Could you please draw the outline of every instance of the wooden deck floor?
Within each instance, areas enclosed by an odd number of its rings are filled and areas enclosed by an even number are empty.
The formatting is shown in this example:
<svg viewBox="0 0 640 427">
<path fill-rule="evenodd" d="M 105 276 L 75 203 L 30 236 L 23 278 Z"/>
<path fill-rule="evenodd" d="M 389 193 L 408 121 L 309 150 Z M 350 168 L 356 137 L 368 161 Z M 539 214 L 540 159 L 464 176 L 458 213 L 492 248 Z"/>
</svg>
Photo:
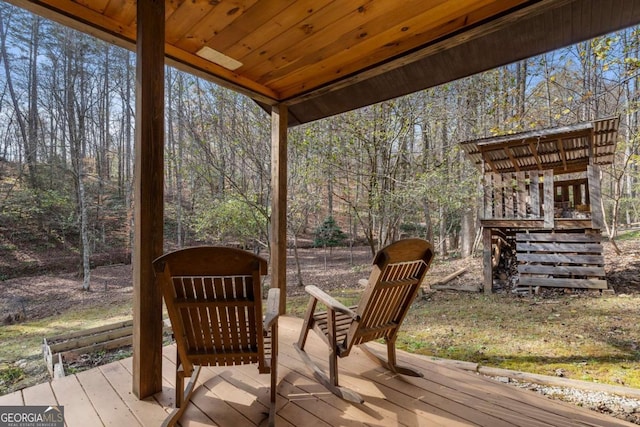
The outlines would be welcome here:
<svg viewBox="0 0 640 427">
<path fill-rule="evenodd" d="M 292 345 L 297 339 L 301 324 L 301 319 L 282 317 L 280 321 L 280 334 L 278 406 L 276 422 L 278 426 L 434 426 L 555 426 L 635 426 L 629 423 L 568 404 L 550 400 L 533 392 L 522 390 L 461 370 L 399 352 L 400 362 L 419 368 L 426 378 L 410 378 L 393 375 L 380 368 L 356 348 L 349 357 L 339 361 L 341 383 L 358 391 L 367 401 L 361 405 L 348 403 L 329 393 L 317 383 L 303 364 Z M 175 347 L 165 347 L 163 368 L 164 390 L 153 397 L 142 401 L 135 398 L 131 391 L 132 359 L 126 359 L 0 397 L 0 405 L 64 405 L 65 419 L 68 426 L 90 427 L 104 425 L 119 426 L 158 426 L 172 409 L 175 357 Z M 242 426 L 265 425 L 268 414 L 269 375 L 259 375 L 255 366 L 204 369 L 200 376 L 200 384 L 181 420 L 181 426 Z M 326 352 L 320 340 L 312 334 L 306 346 L 310 354 L 321 356 Z M 328 362 L 322 357 L 317 359 L 325 368 Z M 383 346 L 373 346 L 375 350 L 384 351 Z"/>
</svg>

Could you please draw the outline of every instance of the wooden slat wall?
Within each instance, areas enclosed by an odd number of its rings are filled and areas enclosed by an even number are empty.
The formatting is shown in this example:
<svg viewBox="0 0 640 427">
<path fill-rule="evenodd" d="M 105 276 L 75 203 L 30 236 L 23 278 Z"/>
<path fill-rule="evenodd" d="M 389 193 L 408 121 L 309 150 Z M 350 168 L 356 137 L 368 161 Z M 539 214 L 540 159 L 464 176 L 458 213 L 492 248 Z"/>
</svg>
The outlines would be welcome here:
<svg viewBox="0 0 640 427">
<path fill-rule="evenodd" d="M 519 277 L 519 286 L 542 287 L 554 287 L 600 289 L 607 289 L 604 267 L 604 257 L 602 253 L 601 236 L 597 233 L 586 231 L 582 233 L 566 233 L 546 232 L 516 233 L 516 246 Z"/>
<path fill-rule="evenodd" d="M 485 174 L 484 187 L 483 206 L 484 218 L 493 218 L 493 180 L 492 182 L 493 174 Z"/>
<path fill-rule="evenodd" d="M 539 228 L 552 229 L 577 229 L 588 228 L 603 229 L 602 211 L 600 204 L 601 196 L 598 166 L 592 166 L 582 178 L 560 180 L 556 180 L 551 170 L 518 172 L 497 174 L 488 172 L 484 177 L 481 213 L 483 221 L 501 221 L 501 225 L 493 224 L 492 227 L 537 228 L 530 220 L 536 220 L 540 222 Z M 570 220 L 579 221 L 579 225 L 569 225 Z M 522 221 L 529 221 L 524 226 Z"/>
<path fill-rule="evenodd" d="M 539 181 L 539 177 L 537 173 L 531 173 L 530 176 L 530 183 L 529 187 L 530 199 L 531 213 L 534 218 L 540 217 L 540 204 Z"/>
<path fill-rule="evenodd" d="M 527 217 L 527 207 L 526 209 L 527 201 L 527 192 L 526 181 L 524 172 L 516 172 L 516 196 L 515 201 L 517 205 L 515 209 L 519 217 Z"/>
<path fill-rule="evenodd" d="M 483 205 L 484 219 L 523 219 L 528 218 L 539 219 L 543 218 L 543 210 L 541 205 L 539 185 L 541 181 L 541 171 L 530 171 L 524 172 L 520 171 L 515 173 L 505 173 L 501 174 L 491 173 L 485 175 Z M 548 200 L 542 199 L 553 207 L 553 176 L 552 171 L 544 171 L 551 174 L 546 182 L 551 182 L 551 186 L 544 195 Z M 551 209 L 551 220 L 553 217 L 553 209 Z"/>
<path fill-rule="evenodd" d="M 594 228 L 603 229 L 604 227 L 604 218 L 602 210 L 601 201 L 600 171 L 599 166 L 595 165 L 589 165 L 587 169 L 588 185 L 588 192 L 591 208 L 591 217 Z"/>
<path fill-rule="evenodd" d="M 543 189 L 544 199 L 543 203 L 544 219 L 544 228 L 549 229 L 553 228 L 554 222 L 554 218 L 553 179 L 553 170 L 545 170 L 544 173 Z"/>
</svg>

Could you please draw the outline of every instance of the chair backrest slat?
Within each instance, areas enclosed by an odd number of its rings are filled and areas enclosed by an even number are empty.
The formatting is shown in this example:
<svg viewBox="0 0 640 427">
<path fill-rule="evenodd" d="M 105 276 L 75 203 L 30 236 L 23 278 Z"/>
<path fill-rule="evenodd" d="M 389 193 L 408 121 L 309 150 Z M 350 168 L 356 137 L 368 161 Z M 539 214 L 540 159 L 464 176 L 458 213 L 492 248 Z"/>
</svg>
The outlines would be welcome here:
<svg viewBox="0 0 640 427">
<path fill-rule="evenodd" d="M 416 295 L 433 258 L 433 251 L 429 243 L 420 239 L 407 239 L 392 244 L 380 250 L 374 259 L 374 265 L 367 286 L 358 305 L 357 312 L 360 316 L 360 320 L 353 322 L 345 339 L 345 347 L 350 348 L 355 345 L 381 338 L 389 339 L 396 333 Z"/>
<path fill-rule="evenodd" d="M 228 248 L 210 247 L 198 247 L 177 251 L 166 255 L 156 260 L 156 270 L 173 327 L 179 353 L 183 364 L 215 365 L 221 366 L 251 363 L 258 363 L 261 370 L 265 364 L 264 358 L 262 320 L 261 275 L 266 273 L 266 260 L 247 252 Z"/>
</svg>

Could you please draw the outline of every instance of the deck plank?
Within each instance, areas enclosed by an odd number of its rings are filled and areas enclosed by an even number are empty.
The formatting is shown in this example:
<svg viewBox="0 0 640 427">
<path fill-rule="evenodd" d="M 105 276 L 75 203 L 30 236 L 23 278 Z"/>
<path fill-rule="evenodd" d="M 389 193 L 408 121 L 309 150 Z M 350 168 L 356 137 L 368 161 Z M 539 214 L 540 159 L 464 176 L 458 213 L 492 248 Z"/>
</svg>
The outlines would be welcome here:
<svg viewBox="0 0 640 427">
<path fill-rule="evenodd" d="M 5 395 L 0 396 L 0 406 L 22 406 L 25 404 L 23 398 L 22 393 L 23 392 L 19 390 Z"/>
<path fill-rule="evenodd" d="M 264 407 L 266 416 L 270 403 L 270 395 L 269 391 L 270 383 L 270 375 L 266 374 L 257 375 L 255 365 L 245 365 L 241 366 L 237 366 L 230 370 L 225 370 L 219 374 L 232 386 L 244 390 L 261 390 L 254 396 Z M 278 387 L 278 395 L 276 401 L 276 425 L 285 427 L 287 426 L 296 426 L 290 423 L 285 419 L 281 417 L 279 413 L 282 408 L 289 403 L 288 397 L 281 392 L 280 387 Z M 279 363 L 278 377 L 281 381 L 290 368 Z M 266 425 L 266 422 L 261 423 Z"/>
<path fill-rule="evenodd" d="M 307 373 L 298 371 L 290 373 L 283 381 L 288 381 L 304 391 L 308 396 L 323 400 L 332 406 L 333 410 L 369 424 L 373 424 L 381 419 L 388 420 L 401 425 L 457 426 L 469 426 L 456 416 L 422 402 L 418 398 L 408 396 L 402 393 L 398 393 L 384 385 L 378 384 L 384 396 L 383 398 L 377 397 L 368 399 L 361 405 L 352 404 L 341 399 L 330 393 Z M 287 364 L 302 363 L 299 361 L 295 361 L 289 356 L 280 354 Z"/>
<path fill-rule="evenodd" d="M 269 396 L 269 387 L 254 388 L 245 382 L 237 381 L 238 387 L 228 381 L 238 375 L 237 368 L 233 367 L 222 371 L 204 383 L 209 392 L 233 408 L 249 420 L 254 425 L 259 425 L 264 421 L 268 419 L 269 413 L 269 407 L 262 404 L 258 397 L 261 395 Z M 257 367 L 253 366 L 256 376 L 258 376 Z"/>
<path fill-rule="evenodd" d="M 55 396 L 51 387 L 50 382 L 46 382 L 27 388 L 23 390 L 23 397 L 25 405 L 47 405 L 56 406 L 59 404 L 56 400 Z"/>
<path fill-rule="evenodd" d="M 552 422 L 556 425 L 574 426 L 579 425 L 617 426 L 624 425 L 634 425 L 624 421 L 593 411 L 584 409 L 563 401 L 553 400 L 538 394 L 509 385 L 505 385 L 482 376 L 455 369 L 447 369 L 445 376 L 441 377 L 441 381 L 451 382 L 451 379 L 458 380 L 454 382 L 465 384 L 476 393 L 480 392 L 484 394 L 491 395 L 493 399 L 501 400 L 505 399 L 509 400 L 508 408 L 516 410 L 520 408 L 528 414 L 533 414 L 538 419 L 544 420 L 553 417 Z M 426 358 L 416 357 L 403 352 L 399 352 L 399 360 L 410 365 L 422 367 L 425 371 L 425 376 L 431 376 L 433 372 L 441 372 L 438 364 L 429 362 Z M 518 406 L 522 404 L 527 406 Z"/>
<path fill-rule="evenodd" d="M 250 426 L 257 425 L 249 419 L 242 412 L 237 410 L 229 401 L 234 398 L 234 395 L 222 397 L 216 393 L 224 381 L 219 375 L 214 375 L 207 379 L 206 377 L 202 379 L 204 386 L 200 386 L 195 389 L 190 402 L 197 407 L 213 421 L 214 425 L 227 426 Z M 200 374 L 203 376 L 208 373 L 211 375 L 212 370 L 206 370 Z"/>
<path fill-rule="evenodd" d="M 383 419 L 392 424 L 405 425 L 457 426 L 467 425 L 452 418 L 437 416 L 433 416 L 425 422 L 424 416 L 430 408 L 413 398 L 413 402 L 399 402 L 388 395 L 384 398 L 375 398 L 367 400 L 362 405 L 352 404 L 341 399 L 330 393 L 315 380 L 297 372 L 292 373 L 283 380 L 292 383 L 304 391 L 306 395 L 325 402 L 330 405 L 333 412 L 337 412 L 343 418 L 354 420 L 361 420 L 369 425 L 378 425 Z M 427 407 L 426 412 L 423 407 Z"/>
<path fill-rule="evenodd" d="M 133 394 L 131 384 L 131 375 L 119 361 L 99 367 L 100 370 L 113 389 L 127 406 L 132 413 L 142 425 L 161 425 L 168 414 L 162 406 L 158 405 L 157 401 L 152 397 L 140 400 Z"/>
<path fill-rule="evenodd" d="M 96 426 L 100 425 L 101 421 L 91 404 L 89 399 L 78 381 L 77 376 L 73 375 L 63 377 L 51 382 L 51 386 L 59 404 L 64 406 L 64 414 L 65 420 L 68 425 L 73 425 Z"/>
<path fill-rule="evenodd" d="M 99 368 L 90 370 L 81 372 L 76 375 L 82 387 L 85 391 L 92 405 L 95 409 L 100 417 L 103 425 L 122 426 L 134 426 L 141 425 L 130 411 L 126 404 L 122 401 L 120 397 L 113 389 Z"/>
<path fill-rule="evenodd" d="M 385 385 L 394 387 L 397 391 L 415 396 L 422 390 L 425 395 L 421 400 L 465 418 L 477 425 L 520 425 L 535 426 L 552 425 L 563 426 L 588 425 L 633 425 L 617 419 L 562 402 L 553 401 L 545 397 L 509 385 L 499 384 L 489 379 L 464 371 L 437 365 L 403 352 L 397 352 L 401 363 L 412 365 L 420 370 L 428 369 L 430 373 L 424 379 L 403 377 L 399 375 L 394 375 L 379 367 L 363 355 L 355 355 L 361 350 L 353 349 L 351 356 L 339 360 L 341 383 L 362 394 L 365 400 L 370 400 L 363 391 L 357 388 L 360 383 L 350 381 L 356 376 L 374 382 L 386 377 Z M 316 344 L 321 348 L 325 345 L 311 334 L 307 345 Z M 375 348 L 379 354 L 385 354 L 385 347 L 375 343 L 370 346 Z M 316 363 L 327 368 L 328 362 L 317 358 Z M 526 396 L 525 401 L 514 399 L 514 395 L 518 397 Z M 311 348 L 310 353 L 323 354 L 317 352 L 317 348 Z M 284 347 L 281 352 L 288 351 L 289 347 Z M 550 414 L 549 407 L 555 409 Z"/>
<path fill-rule="evenodd" d="M 355 348 L 349 357 L 339 359 L 340 379 L 341 384 L 354 390 L 362 395 L 365 400 L 364 405 L 374 406 L 373 410 L 380 414 L 402 420 L 409 425 L 476 425 L 503 426 L 509 425 L 494 417 L 488 417 L 475 411 L 465 419 L 460 414 L 469 411 L 468 407 L 437 396 L 430 392 L 411 385 L 411 379 L 402 376 L 394 377 L 385 377 L 378 372 L 387 372 L 361 353 L 360 349 Z M 305 348 L 319 366 L 328 369 L 328 357 L 318 357 L 318 355 L 326 356 L 326 347 L 323 342 L 311 333 Z M 296 363 L 301 371 L 312 377 L 293 348 L 288 346 L 281 349 L 279 357 L 286 358 L 287 366 Z M 367 372 L 377 371 L 374 375 L 364 376 Z M 431 400 L 424 399 L 425 393 L 432 396 Z M 353 407 L 358 406 L 335 398 Z M 325 391 L 324 387 L 318 386 Z"/>
<path fill-rule="evenodd" d="M 331 427 L 331 425 L 324 421 L 323 418 L 318 418 L 298 405 L 289 402 L 279 411 L 279 415 L 286 420 L 294 425 L 307 427 Z"/>
<path fill-rule="evenodd" d="M 344 369 L 356 369 L 358 362 L 367 364 L 368 369 L 361 371 L 359 381 L 370 382 L 376 381 L 382 383 L 388 388 L 408 397 L 415 396 L 420 402 L 432 407 L 437 407 L 444 411 L 441 416 L 455 417 L 468 425 L 474 425 L 492 427 L 505 427 L 515 425 L 494 412 L 484 410 L 487 402 L 479 397 L 466 395 L 445 385 L 439 384 L 430 379 L 410 378 L 392 374 L 374 364 L 368 366 L 369 360 L 356 349 L 352 355 L 359 355 L 361 358 L 351 360 L 345 359 L 339 362 Z M 363 395 L 365 400 L 380 399 L 387 397 L 381 392 L 379 396 Z M 342 382 L 348 387 L 352 387 L 356 384 L 351 381 L 351 376 Z M 411 405 L 411 410 L 415 412 L 415 405 Z M 541 426 L 533 422 L 532 426 Z"/>
<path fill-rule="evenodd" d="M 508 390 L 498 395 L 493 391 L 494 385 L 487 379 L 477 375 L 442 367 L 429 368 L 422 365 L 412 365 L 422 370 L 429 382 L 439 385 L 437 393 L 441 397 L 470 405 L 472 408 L 502 419 L 510 423 L 514 423 L 518 420 L 527 420 L 528 425 L 548 425 L 548 413 L 524 402 L 512 399 L 514 390 Z M 571 427 L 572 423 L 553 419 L 552 423 L 559 427 Z M 380 375 L 391 375 L 383 370 L 378 370 Z M 421 388 L 420 382 L 427 380 L 416 379 L 416 385 Z M 508 412 L 505 415 L 505 408 Z"/>
</svg>

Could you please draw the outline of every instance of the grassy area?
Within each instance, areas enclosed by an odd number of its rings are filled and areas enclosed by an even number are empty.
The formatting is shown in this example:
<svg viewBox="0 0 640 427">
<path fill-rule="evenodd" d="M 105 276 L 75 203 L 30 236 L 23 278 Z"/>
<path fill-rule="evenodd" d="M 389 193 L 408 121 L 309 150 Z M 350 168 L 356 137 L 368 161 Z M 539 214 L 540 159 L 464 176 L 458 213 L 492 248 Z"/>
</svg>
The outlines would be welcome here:
<svg viewBox="0 0 640 427">
<path fill-rule="evenodd" d="M 58 316 L 0 327 L 0 394 L 4 394 L 13 389 L 22 382 L 19 386 L 26 386 L 48 380 L 48 373 L 43 360 L 42 349 L 43 338 L 70 332 L 78 331 L 106 324 L 118 322 L 131 318 L 131 303 L 119 305 L 111 305 L 103 307 L 94 307 L 82 310 L 69 310 Z"/>
<path fill-rule="evenodd" d="M 498 295 L 464 295 L 442 294 L 429 301 L 420 301 L 415 304 L 407 320 L 399 345 L 409 351 L 441 357 L 476 362 L 483 365 L 547 375 L 561 375 L 569 378 L 640 388 L 640 329 L 638 322 L 640 311 L 640 296 L 623 297 L 563 296 L 556 299 L 518 298 Z"/>
<path fill-rule="evenodd" d="M 636 240 L 640 239 L 640 230 L 633 230 L 631 231 L 623 231 L 619 232 L 619 236 L 618 234 L 617 240 L 623 241 L 630 240 Z"/>
<path fill-rule="evenodd" d="M 640 296 L 576 296 L 564 295 L 551 299 L 478 294 L 438 292 L 426 300 L 416 301 L 405 320 L 397 343 L 398 348 L 419 354 L 479 363 L 484 366 L 488 366 L 547 375 L 561 375 L 568 378 L 640 388 L 640 327 L 637 322 L 640 317 Z M 288 311 L 294 315 L 302 316 L 308 299 L 299 297 L 288 301 Z M 332 296 L 346 304 L 353 304 L 357 299 L 357 292 L 343 292 Z"/>
</svg>

